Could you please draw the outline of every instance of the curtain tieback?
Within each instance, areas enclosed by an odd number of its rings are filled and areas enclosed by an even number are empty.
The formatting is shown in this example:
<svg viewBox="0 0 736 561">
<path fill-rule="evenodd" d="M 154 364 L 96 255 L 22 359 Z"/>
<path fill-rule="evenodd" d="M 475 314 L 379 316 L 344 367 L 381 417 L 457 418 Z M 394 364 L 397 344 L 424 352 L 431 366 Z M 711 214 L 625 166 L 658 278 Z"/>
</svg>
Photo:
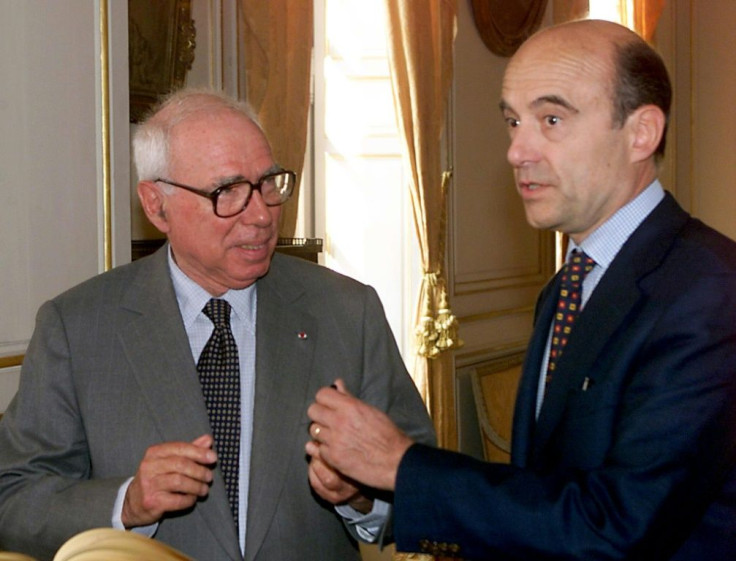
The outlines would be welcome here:
<svg viewBox="0 0 736 561">
<path fill-rule="evenodd" d="M 425 294 L 423 312 L 416 329 L 417 354 L 427 358 L 435 358 L 441 353 L 450 349 L 463 347 L 463 343 L 458 336 L 458 320 L 452 313 L 448 302 L 446 289 L 440 273 L 430 272 L 424 274 L 423 281 Z M 434 308 L 434 302 L 438 302 L 436 314 Z"/>
</svg>

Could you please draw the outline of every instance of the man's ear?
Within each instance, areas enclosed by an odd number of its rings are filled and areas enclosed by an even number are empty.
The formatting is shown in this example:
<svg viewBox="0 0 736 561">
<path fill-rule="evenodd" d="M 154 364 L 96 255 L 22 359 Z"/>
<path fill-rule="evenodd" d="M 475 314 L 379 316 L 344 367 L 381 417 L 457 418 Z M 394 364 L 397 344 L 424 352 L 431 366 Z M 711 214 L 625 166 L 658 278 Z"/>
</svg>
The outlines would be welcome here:
<svg viewBox="0 0 736 561">
<path fill-rule="evenodd" d="M 658 147 L 665 130 L 666 117 L 660 108 L 654 105 L 645 105 L 635 110 L 627 119 L 632 132 L 632 162 L 639 162 L 650 158 L 654 153 Z"/>
<path fill-rule="evenodd" d="M 150 222 L 159 230 L 163 233 L 168 233 L 169 226 L 165 210 L 165 196 L 153 181 L 139 181 L 137 188 L 137 192 L 143 209 Z"/>
</svg>

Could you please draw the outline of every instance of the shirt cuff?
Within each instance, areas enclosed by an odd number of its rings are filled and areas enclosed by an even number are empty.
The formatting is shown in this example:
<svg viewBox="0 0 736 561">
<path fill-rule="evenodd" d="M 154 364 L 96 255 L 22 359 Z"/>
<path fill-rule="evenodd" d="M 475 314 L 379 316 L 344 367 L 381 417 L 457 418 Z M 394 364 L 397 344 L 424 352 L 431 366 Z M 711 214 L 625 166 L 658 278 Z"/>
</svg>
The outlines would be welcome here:
<svg viewBox="0 0 736 561">
<path fill-rule="evenodd" d="M 348 525 L 353 526 L 359 537 L 368 543 L 374 543 L 380 535 L 383 528 L 390 518 L 391 508 L 391 504 L 385 501 L 375 498 L 371 512 L 364 514 L 347 505 L 341 505 L 335 506 L 336 511 L 340 514 Z"/>
<path fill-rule="evenodd" d="M 123 483 L 119 489 L 114 505 L 113 509 L 111 522 L 114 529 L 125 530 L 126 529 L 122 521 L 122 512 L 125 498 L 128 488 L 134 478 L 132 477 Z M 158 528 L 158 523 L 156 523 L 146 526 L 136 527 L 129 530 L 133 532 L 148 537 L 153 537 Z"/>
</svg>

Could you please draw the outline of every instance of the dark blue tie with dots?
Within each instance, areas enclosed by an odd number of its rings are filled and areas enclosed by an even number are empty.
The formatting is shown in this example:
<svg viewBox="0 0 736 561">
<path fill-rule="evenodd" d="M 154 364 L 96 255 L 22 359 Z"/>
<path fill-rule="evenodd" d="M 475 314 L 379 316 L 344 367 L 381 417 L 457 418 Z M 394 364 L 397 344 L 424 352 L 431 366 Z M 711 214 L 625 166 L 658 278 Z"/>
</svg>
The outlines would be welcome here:
<svg viewBox="0 0 736 561">
<path fill-rule="evenodd" d="M 557 307 L 554 318 L 546 380 L 547 384 L 553 379 L 557 363 L 568 340 L 573 325 L 580 311 L 582 291 L 582 284 L 585 277 L 595 265 L 594 260 L 581 251 L 574 250 L 565 264 L 561 274 L 560 290 Z"/>
<path fill-rule="evenodd" d="M 220 467 L 224 478 L 230 505 L 236 524 L 238 519 L 238 487 L 239 465 L 240 423 L 240 381 L 238 349 L 230 325 L 230 305 L 224 299 L 210 299 L 202 311 L 214 323 L 214 329 L 199 358 L 197 367 L 213 434 Z"/>
</svg>

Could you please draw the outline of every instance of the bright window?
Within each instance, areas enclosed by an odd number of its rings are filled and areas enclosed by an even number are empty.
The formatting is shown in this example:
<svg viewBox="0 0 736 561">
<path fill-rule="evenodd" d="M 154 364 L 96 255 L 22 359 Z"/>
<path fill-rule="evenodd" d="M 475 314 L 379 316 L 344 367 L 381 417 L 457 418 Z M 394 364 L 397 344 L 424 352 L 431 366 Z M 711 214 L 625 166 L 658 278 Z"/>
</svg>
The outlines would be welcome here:
<svg viewBox="0 0 736 561">
<path fill-rule="evenodd" d="M 589 0 L 589 18 L 594 19 L 599 19 L 611 21 L 623 24 L 630 28 L 634 27 L 631 15 L 633 12 L 633 0 Z"/>
<path fill-rule="evenodd" d="M 386 28 L 383 0 L 315 0 L 314 117 L 314 227 L 316 235 L 324 239 L 323 262 L 327 266 L 373 286 L 381 298 L 390 324 L 407 364 L 413 352 L 412 326 L 419 279 L 418 253 L 402 156 L 402 144 L 397 127 L 388 64 Z"/>
</svg>

